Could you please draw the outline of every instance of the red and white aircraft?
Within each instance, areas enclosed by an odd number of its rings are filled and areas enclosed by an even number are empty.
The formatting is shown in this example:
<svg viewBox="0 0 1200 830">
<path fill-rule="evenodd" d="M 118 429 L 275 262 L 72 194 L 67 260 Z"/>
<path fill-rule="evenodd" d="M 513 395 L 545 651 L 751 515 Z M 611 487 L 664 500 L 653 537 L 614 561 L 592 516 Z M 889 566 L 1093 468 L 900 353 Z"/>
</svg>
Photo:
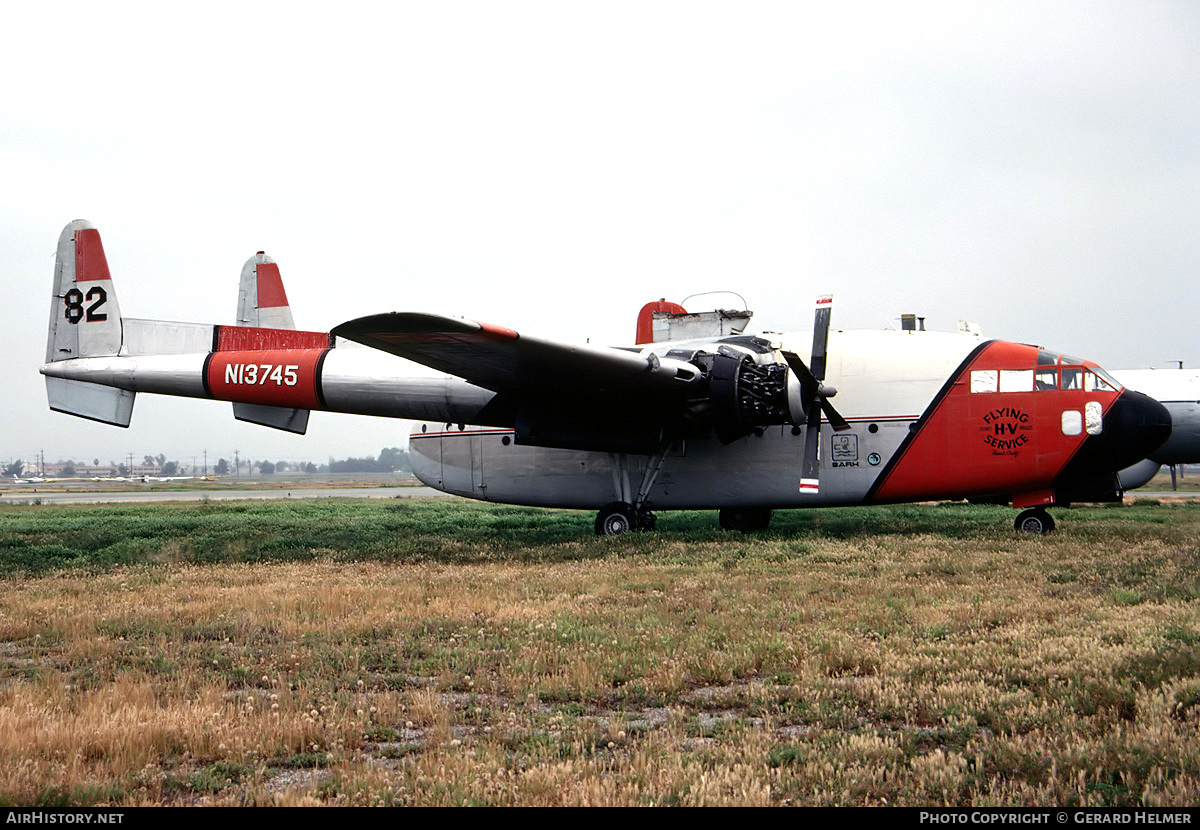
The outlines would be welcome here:
<svg viewBox="0 0 1200 830">
<path fill-rule="evenodd" d="M 295 331 L 277 265 L 261 253 L 245 264 L 237 325 L 228 326 L 123 318 L 98 232 L 81 219 L 66 226 L 59 241 L 44 367 L 51 409 L 127 427 L 137 391 L 231 401 L 238 419 L 302 433 L 313 409 L 417 420 L 409 443 L 415 472 L 425 483 L 450 493 L 497 502 L 598 510 L 596 532 L 605 535 L 654 528 L 654 510 L 718 509 L 722 527 L 747 531 L 767 527 L 773 509 L 971 498 L 1008 501 L 1021 511 L 1015 527 L 1037 533 L 1054 527 L 1046 507 L 1119 498 L 1125 486 L 1118 473 L 1153 453 L 1171 434 L 1171 417 L 1157 401 L 1125 388 L 1095 364 L 1029 345 L 924 331 L 836 331 L 829 328 L 831 301 L 818 299 L 814 332 L 754 336 L 720 327 L 738 315 L 687 315 L 678 305 L 658 303 L 643 308 L 637 346 L 607 348 L 551 342 L 490 324 L 420 313 L 390 313 L 355 319 L 324 333 Z M 437 378 L 406 377 L 407 360 L 447 373 Z M 707 335 L 688 338 L 686 324 L 695 321 Z M 798 352 L 811 342 L 807 364 Z"/>
</svg>

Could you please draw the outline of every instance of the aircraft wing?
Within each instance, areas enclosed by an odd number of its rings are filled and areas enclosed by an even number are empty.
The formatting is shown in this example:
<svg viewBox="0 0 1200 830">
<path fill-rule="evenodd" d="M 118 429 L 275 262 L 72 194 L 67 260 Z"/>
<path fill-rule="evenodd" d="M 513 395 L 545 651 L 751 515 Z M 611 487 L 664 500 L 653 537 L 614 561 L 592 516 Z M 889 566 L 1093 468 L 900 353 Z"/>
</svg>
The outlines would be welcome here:
<svg viewBox="0 0 1200 830">
<path fill-rule="evenodd" d="M 331 331 L 334 335 L 396 355 L 459 377 L 484 388 L 503 393 L 582 400 L 599 398 L 630 403 L 683 393 L 686 386 L 699 378 L 697 368 L 686 362 L 614 348 L 565 344 L 524 335 L 500 326 L 424 313 L 390 313 L 363 317 L 340 324 Z"/>
</svg>

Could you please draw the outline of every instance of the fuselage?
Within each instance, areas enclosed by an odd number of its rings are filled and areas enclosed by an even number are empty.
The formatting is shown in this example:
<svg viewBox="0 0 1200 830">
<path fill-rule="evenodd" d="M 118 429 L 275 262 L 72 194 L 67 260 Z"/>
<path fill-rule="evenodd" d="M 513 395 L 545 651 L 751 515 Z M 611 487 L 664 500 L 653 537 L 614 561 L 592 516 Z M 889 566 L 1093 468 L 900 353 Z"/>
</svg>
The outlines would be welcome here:
<svg viewBox="0 0 1200 830">
<path fill-rule="evenodd" d="M 793 507 L 917 501 L 951 498 L 994 498 L 1025 506 L 1111 498 L 1122 490 L 1116 472 L 1143 458 L 1170 429 L 1161 406 L 1144 396 L 1124 390 L 1093 363 L 1062 356 L 1031 346 L 939 332 L 831 332 L 826 377 L 839 390 L 836 400 L 851 429 L 841 432 L 822 425 L 820 493 L 802 493 L 798 487 L 804 428 L 786 424 L 762 427 L 727 445 L 711 435 L 680 440 L 668 449 L 644 502 L 649 508 Z M 418 423 L 409 438 L 415 472 L 428 484 L 463 496 L 505 502 L 588 508 L 634 490 L 656 460 L 652 456 L 520 446 L 512 429 L 478 428 L 445 420 Z M 810 334 L 778 335 L 783 346 L 812 339 Z M 669 342 L 651 348 L 664 354 L 680 346 Z"/>
<path fill-rule="evenodd" d="M 1155 401 L 1125 389 L 1093 363 L 1062 356 L 1031 346 L 946 333 L 890 331 L 830 332 L 826 381 L 839 390 L 836 401 L 851 429 L 840 432 L 821 425 L 819 494 L 801 493 L 798 486 L 805 427 L 786 423 L 758 427 L 729 443 L 710 433 L 671 439 L 660 455 L 533 446 L 522 440 L 510 407 L 496 407 L 494 392 L 449 376 L 413 377 L 408 361 L 340 342 L 323 333 L 127 320 L 124 354 L 55 361 L 42 368 L 45 375 L 126 389 L 284 408 L 312 409 L 418 420 L 410 438 L 415 473 L 430 486 L 468 497 L 523 504 L 585 508 L 636 494 L 640 481 L 653 480 L 640 502 L 652 508 L 795 507 L 987 497 L 1027 506 L 1113 498 L 1122 490 L 1116 472 L 1150 455 L 1170 432 L 1169 417 Z M 663 357 L 688 351 L 699 344 L 668 342 L 640 349 Z M 771 335 L 779 349 L 806 342 L 812 334 Z M 183 353 L 155 353 L 167 336 Z"/>
</svg>

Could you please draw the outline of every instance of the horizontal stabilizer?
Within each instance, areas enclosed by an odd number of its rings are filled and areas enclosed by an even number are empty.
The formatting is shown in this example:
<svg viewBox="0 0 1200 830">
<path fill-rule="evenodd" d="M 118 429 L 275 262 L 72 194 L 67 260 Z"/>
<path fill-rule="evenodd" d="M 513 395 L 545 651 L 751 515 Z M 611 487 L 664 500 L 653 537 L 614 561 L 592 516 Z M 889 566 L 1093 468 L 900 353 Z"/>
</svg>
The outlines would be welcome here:
<svg viewBox="0 0 1200 830">
<path fill-rule="evenodd" d="M 247 403 L 233 403 L 233 409 L 234 417 L 239 420 L 298 434 L 305 434 L 309 418 L 310 410 L 289 408 Z"/>
<path fill-rule="evenodd" d="M 75 380 L 47 376 L 46 381 L 49 406 L 51 410 L 122 427 L 129 427 L 136 393 L 132 391 Z"/>
</svg>

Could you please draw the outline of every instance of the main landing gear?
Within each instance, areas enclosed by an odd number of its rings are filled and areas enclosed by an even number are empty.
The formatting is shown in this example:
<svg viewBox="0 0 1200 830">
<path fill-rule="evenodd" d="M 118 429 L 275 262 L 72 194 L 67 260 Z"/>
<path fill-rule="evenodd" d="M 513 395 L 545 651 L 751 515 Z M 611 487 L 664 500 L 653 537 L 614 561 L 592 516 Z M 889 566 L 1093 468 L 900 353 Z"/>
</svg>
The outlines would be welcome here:
<svg viewBox="0 0 1200 830">
<path fill-rule="evenodd" d="M 1015 531 L 1039 534 L 1049 533 L 1055 529 L 1055 522 L 1051 515 L 1042 507 L 1028 509 L 1019 513 L 1014 523 Z"/>
<path fill-rule="evenodd" d="M 595 533 L 599 536 L 617 536 L 633 531 L 654 531 L 656 523 L 656 516 L 648 510 L 638 510 L 630 504 L 623 502 L 612 502 L 604 507 L 598 512 L 595 522 Z M 724 508 L 719 511 L 719 522 L 722 529 L 747 533 L 766 530 L 770 522 L 772 510 L 764 508 Z"/>
<path fill-rule="evenodd" d="M 595 523 L 595 533 L 599 536 L 618 536 L 631 531 L 653 531 L 656 524 L 656 517 L 648 510 L 638 510 L 631 504 L 624 502 L 612 502 L 601 509 L 598 513 Z"/>
<path fill-rule="evenodd" d="M 769 527 L 772 510 L 764 508 L 722 508 L 718 515 L 720 527 L 725 530 L 730 530 L 744 532 L 753 532 L 765 530 Z"/>
</svg>

